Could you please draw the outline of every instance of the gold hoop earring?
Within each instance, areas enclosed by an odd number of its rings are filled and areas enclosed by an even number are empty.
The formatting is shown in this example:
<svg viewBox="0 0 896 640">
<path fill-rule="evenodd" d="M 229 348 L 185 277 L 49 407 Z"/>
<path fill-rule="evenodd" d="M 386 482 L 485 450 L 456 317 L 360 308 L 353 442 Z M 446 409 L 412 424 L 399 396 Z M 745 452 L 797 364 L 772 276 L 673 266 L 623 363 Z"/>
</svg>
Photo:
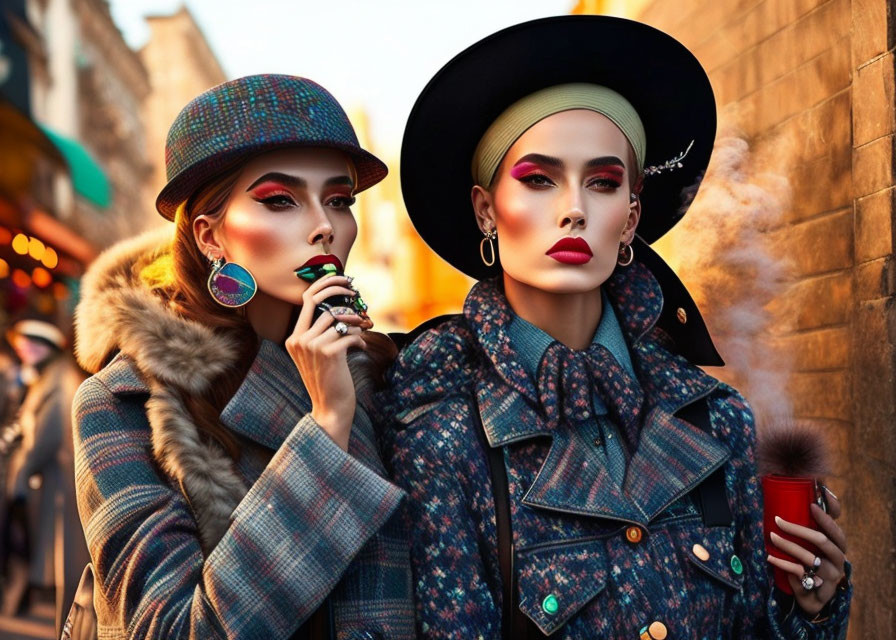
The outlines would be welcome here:
<svg viewBox="0 0 896 640">
<path fill-rule="evenodd" d="M 621 244 L 619 251 L 619 257 L 617 260 L 617 264 L 621 266 L 628 266 L 633 262 L 634 258 L 634 251 L 633 247 L 629 244 Z"/>
<path fill-rule="evenodd" d="M 496 256 L 495 248 L 493 242 L 497 236 L 496 230 L 492 229 L 484 232 L 484 236 L 480 243 L 480 255 L 483 262 L 486 266 L 492 266 L 495 264 Z M 490 256 L 490 259 L 486 259 L 485 254 L 485 246 L 486 240 L 488 244 Z"/>
</svg>

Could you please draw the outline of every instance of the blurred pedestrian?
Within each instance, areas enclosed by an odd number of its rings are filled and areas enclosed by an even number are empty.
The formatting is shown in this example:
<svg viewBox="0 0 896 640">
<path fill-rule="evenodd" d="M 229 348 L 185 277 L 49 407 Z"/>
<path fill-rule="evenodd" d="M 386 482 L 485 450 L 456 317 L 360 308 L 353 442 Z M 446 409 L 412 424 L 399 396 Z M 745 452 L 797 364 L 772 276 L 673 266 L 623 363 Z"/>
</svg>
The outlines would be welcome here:
<svg viewBox="0 0 896 640">
<path fill-rule="evenodd" d="M 66 337 L 56 325 L 43 318 L 28 318 L 17 321 L 7 333 L 7 337 L 21 363 L 19 377 L 26 391 L 15 421 L 21 434 L 21 445 L 10 455 L 6 491 L 6 498 L 10 517 L 4 528 L 4 547 L 9 554 L 10 577 L 4 600 L 4 612 L 8 614 L 24 610 L 33 596 L 40 594 L 55 600 L 57 630 L 61 628 L 61 615 L 69 605 L 87 557 L 86 545 L 76 506 L 71 425 L 71 401 L 83 377 L 66 349 Z"/>
</svg>

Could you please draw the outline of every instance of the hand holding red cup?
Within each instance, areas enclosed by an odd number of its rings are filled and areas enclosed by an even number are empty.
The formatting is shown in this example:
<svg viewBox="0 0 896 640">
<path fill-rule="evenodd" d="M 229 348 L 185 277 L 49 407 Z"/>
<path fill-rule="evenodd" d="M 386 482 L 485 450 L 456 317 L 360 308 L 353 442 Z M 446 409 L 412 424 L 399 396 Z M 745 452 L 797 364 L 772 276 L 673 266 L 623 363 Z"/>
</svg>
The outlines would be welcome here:
<svg viewBox="0 0 896 640">
<path fill-rule="evenodd" d="M 791 423 L 779 423 L 766 428 L 760 438 L 759 455 L 764 501 L 764 525 L 767 560 L 774 568 L 775 585 L 782 591 L 793 596 L 800 608 L 811 615 L 817 615 L 834 596 L 845 576 L 846 550 L 845 534 L 835 521 L 841 512 L 839 500 L 821 483 L 820 478 L 830 472 L 826 445 L 820 433 L 810 426 Z"/>
</svg>

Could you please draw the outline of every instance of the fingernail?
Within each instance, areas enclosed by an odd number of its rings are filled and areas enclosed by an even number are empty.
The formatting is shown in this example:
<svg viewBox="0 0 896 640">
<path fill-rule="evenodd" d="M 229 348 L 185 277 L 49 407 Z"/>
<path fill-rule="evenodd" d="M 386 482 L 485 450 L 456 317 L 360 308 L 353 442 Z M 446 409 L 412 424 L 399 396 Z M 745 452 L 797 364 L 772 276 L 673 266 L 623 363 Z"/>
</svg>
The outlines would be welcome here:
<svg viewBox="0 0 896 640">
<path fill-rule="evenodd" d="M 770 532 L 770 536 L 772 539 L 779 538 L 781 537 L 776 533 L 774 532 Z"/>
<path fill-rule="evenodd" d="M 816 575 L 814 578 L 815 582 L 815 586 L 816 588 L 821 586 L 824 582 L 824 581 L 821 577 Z"/>
<path fill-rule="evenodd" d="M 780 526 L 783 521 L 783 519 L 778 516 L 775 516 L 775 522 Z"/>
</svg>

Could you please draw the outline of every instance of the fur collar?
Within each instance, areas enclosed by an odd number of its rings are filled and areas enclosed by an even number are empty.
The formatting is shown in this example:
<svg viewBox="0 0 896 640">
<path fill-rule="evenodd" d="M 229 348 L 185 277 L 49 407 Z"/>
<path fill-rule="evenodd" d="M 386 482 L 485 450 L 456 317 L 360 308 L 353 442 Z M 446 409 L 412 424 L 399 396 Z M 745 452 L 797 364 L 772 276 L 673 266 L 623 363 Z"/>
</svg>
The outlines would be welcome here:
<svg viewBox="0 0 896 640">
<path fill-rule="evenodd" d="M 213 379 L 234 363 L 236 351 L 230 339 L 216 334 L 209 328 L 174 314 L 161 299 L 139 281 L 139 271 L 169 249 L 171 241 L 171 228 L 139 236 L 110 248 L 95 261 L 82 280 L 82 296 L 75 314 L 75 354 L 81 366 L 90 373 L 98 373 L 118 351 L 129 357 L 146 382 L 150 397 L 146 404 L 147 417 L 152 431 L 153 454 L 163 470 L 171 476 L 187 497 L 198 525 L 203 550 L 207 555 L 228 529 L 230 514 L 248 491 L 245 483 L 228 456 L 213 442 L 204 442 L 182 400 L 184 394 L 204 394 Z"/>
</svg>

